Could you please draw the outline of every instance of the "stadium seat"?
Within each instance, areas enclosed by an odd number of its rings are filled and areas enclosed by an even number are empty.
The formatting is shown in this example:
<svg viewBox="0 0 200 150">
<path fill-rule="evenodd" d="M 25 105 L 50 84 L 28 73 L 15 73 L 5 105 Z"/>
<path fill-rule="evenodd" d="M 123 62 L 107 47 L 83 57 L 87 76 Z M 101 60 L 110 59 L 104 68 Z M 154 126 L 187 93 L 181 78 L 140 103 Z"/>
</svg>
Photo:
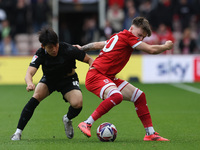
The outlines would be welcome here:
<svg viewBox="0 0 200 150">
<path fill-rule="evenodd" d="M 35 53 L 41 46 L 41 44 L 38 39 L 38 35 L 36 34 L 31 34 L 30 37 L 30 53 L 31 55 L 35 54 Z"/>
<path fill-rule="evenodd" d="M 29 55 L 30 53 L 30 48 L 29 46 L 30 42 L 29 44 L 30 39 L 29 41 L 29 35 L 27 34 L 17 34 L 15 37 L 16 46 L 17 46 L 19 53 L 19 55 Z"/>
</svg>

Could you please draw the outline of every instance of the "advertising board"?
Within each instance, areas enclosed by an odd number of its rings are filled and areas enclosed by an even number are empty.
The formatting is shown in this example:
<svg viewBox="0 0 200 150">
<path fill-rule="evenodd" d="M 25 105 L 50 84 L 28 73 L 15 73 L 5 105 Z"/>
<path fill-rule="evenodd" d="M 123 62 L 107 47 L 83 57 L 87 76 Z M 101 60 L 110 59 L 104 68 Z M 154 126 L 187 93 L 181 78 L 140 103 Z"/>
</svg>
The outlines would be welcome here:
<svg viewBox="0 0 200 150">
<path fill-rule="evenodd" d="M 186 56 L 180 55 L 157 55 L 153 56 L 148 55 L 144 55 L 142 58 L 142 82 L 147 83 L 161 83 L 180 82 L 193 82 L 194 80 L 194 60 L 194 56 L 190 55 L 184 55 Z"/>
</svg>

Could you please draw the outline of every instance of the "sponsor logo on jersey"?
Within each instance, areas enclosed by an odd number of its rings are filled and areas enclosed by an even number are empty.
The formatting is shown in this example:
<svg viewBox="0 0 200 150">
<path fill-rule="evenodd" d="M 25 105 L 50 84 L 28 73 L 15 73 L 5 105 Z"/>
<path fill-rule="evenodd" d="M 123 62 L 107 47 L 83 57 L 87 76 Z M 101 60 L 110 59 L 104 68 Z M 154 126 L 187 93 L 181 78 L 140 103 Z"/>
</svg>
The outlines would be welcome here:
<svg viewBox="0 0 200 150">
<path fill-rule="evenodd" d="M 31 63 L 35 62 L 35 60 L 39 57 L 36 55 L 34 55 L 32 59 Z"/>
</svg>

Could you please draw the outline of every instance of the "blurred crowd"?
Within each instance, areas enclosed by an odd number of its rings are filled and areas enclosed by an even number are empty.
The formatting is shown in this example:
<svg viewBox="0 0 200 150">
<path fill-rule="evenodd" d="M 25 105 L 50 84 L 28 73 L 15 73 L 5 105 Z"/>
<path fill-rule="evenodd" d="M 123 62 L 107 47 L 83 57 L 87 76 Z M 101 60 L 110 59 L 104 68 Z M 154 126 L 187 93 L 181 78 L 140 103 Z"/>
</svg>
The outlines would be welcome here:
<svg viewBox="0 0 200 150">
<path fill-rule="evenodd" d="M 118 32 L 124 29 L 129 29 L 132 22 L 132 19 L 138 16 L 143 16 L 148 19 L 152 28 L 152 36 L 144 39 L 144 41 L 150 44 L 162 44 L 167 40 L 171 40 L 174 42 L 174 46 L 173 50 L 166 52 L 162 54 L 199 54 L 200 52 L 200 6 L 200 0 L 107 0 L 107 11 L 106 15 L 105 28 L 102 30 L 100 30 L 100 40 L 105 40 L 109 38 L 113 33 Z M 90 32 L 90 37 L 84 37 L 83 44 L 96 40 L 95 36 L 92 39 L 91 35 L 95 35 L 95 32 L 99 32 L 99 30 L 94 24 L 90 27 L 88 24 L 88 28 L 85 32 L 87 36 Z M 95 18 L 90 18 L 94 20 L 92 21 L 95 22 Z M 137 53 L 142 53 L 140 52 L 134 52 Z"/>
<path fill-rule="evenodd" d="M 40 30 L 41 27 L 47 24 L 48 24 L 48 18 L 51 17 L 51 8 L 49 5 L 47 0 L 0 0 L 0 55 L 29 55 L 31 54 L 40 46 L 38 42 L 37 35 L 36 33 Z"/>
<path fill-rule="evenodd" d="M 148 19 L 152 28 L 152 36 L 144 39 L 144 41 L 150 44 L 161 44 L 168 40 L 172 40 L 174 43 L 174 47 L 172 51 L 168 51 L 162 54 L 200 54 L 200 0 L 106 0 L 106 13 L 105 28 L 99 28 L 98 23 L 98 17 L 94 16 L 84 18 L 82 29 L 80 36 L 80 45 L 86 44 L 90 42 L 104 40 L 108 39 L 111 35 L 124 29 L 129 29 L 132 22 L 132 19 L 138 16 L 143 16 Z M 52 15 L 51 5 L 48 0 L 0 0 L 0 55 L 29 55 L 33 54 L 39 45 L 36 34 L 40 29 L 43 26 L 50 23 L 50 19 Z M 59 35 L 61 41 L 71 42 L 70 30 L 65 22 L 60 24 Z M 137 51 L 134 53 L 142 53 Z"/>
</svg>

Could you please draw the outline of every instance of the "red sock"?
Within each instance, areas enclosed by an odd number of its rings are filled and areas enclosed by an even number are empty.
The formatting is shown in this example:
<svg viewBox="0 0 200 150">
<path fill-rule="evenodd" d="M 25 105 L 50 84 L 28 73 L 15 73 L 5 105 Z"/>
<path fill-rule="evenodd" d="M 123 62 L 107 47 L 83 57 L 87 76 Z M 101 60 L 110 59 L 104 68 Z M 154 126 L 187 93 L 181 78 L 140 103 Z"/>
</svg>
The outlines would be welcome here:
<svg viewBox="0 0 200 150">
<path fill-rule="evenodd" d="M 93 115 L 91 115 L 94 120 L 95 121 L 110 110 L 110 109 L 116 105 L 118 105 L 123 99 L 123 98 L 122 94 L 118 93 L 115 93 L 113 94 L 108 98 L 102 101 L 100 104 L 92 114 Z"/>
<path fill-rule="evenodd" d="M 146 103 L 146 98 L 144 93 L 143 92 L 137 100 L 136 100 L 134 104 L 136 109 L 137 114 L 140 119 L 142 123 L 145 128 L 148 127 L 154 126 L 152 124 L 152 122 L 150 114 L 148 107 Z"/>
</svg>

